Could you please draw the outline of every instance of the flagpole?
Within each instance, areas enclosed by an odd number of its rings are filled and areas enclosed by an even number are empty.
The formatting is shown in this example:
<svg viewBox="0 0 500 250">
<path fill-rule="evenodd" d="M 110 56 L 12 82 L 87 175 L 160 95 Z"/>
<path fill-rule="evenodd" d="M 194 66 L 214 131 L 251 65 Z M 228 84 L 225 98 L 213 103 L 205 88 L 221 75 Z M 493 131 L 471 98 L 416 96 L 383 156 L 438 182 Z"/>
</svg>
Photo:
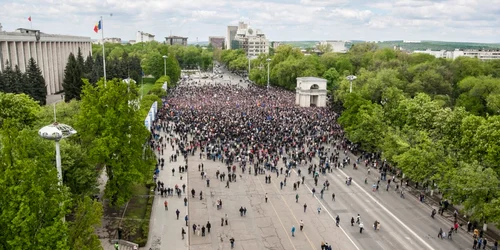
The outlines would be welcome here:
<svg viewBox="0 0 500 250">
<path fill-rule="evenodd" d="M 105 52 L 105 48 L 104 43 L 105 45 L 104 38 L 104 34 L 103 29 L 104 25 L 103 24 L 103 19 L 101 15 L 101 28 L 102 42 L 103 58 L 103 63 L 104 79 L 104 85 L 106 88 L 106 62 L 105 58 L 106 58 Z"/>
</svg>

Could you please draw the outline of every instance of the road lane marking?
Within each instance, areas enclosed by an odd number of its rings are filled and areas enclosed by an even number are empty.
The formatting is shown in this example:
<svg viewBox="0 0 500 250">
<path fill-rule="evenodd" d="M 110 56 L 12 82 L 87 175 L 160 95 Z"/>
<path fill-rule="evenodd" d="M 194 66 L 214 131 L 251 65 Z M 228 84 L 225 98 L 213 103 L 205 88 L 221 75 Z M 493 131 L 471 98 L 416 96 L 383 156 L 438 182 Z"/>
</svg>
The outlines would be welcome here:
<svg viewBox="0 0 500 250">
<path fill-rule="evenodd" d="M 281 199 L 285 202 L 285 204 L 288 208 L 290 212 L 299 226 L 298 225 L 300 231 L 300 222 L 296 217 L 290 207 L 286 201 L 283 197 L 283 195 L 280 195 Z M 310 240 L 306 233 L 304 231 L 304 235 L 308 241 L 312 248 L 312 249 L 316 249 L 316 248 Z M 277 193 L 281 193 L 277 186 L 273 184 L 270 184 L 279 192 Z M 277 184 L 276 180 L 275 182 L 272 182 Z"/>
<path fill-rule="evenodd" d="M 336 223 L 336 221 L 334 217 L 332 215 L 328 210 L 327 208 L 317 196 L 315 194 L 314 198 L 320 203 L 324 210 L 325 211 L 326 211 L 332 220 Z M 340 225 L 339 223 L 339 226 L 338 226 L 344 234 L 354 246 L 357 250 L 361 250 L 360 249 L 352 239 Z M 303 185 L 308 189 L 311 194 L 312 192 L 312 191 L 308 186 L 308 185 L 304 183 Z M 292 171 L 296 172 L 295 170 Z"/>
<path fill-rule="evenodd" d="M 416 238 L 428 248 L 426 249 L 434 250 L 434 248 L 429 245 L 426 241 L 419 236 L 396 216 L 384 206 L 379 202 L 371 195 L 358 184 L 354 180 L 350 183 L 352 183 L 355 185 L 367 195 L 371 200 L 377 204 L 389 215 L 394 219 L 408 231 Z M 339 169 L 341 172 L 345 177 L 350 177 L 341 169 Z"/>
<path fill-rule="evenodd" d="M 268 201 L 271 205 L 281 225 L 291 244 L 293 248 L 294 249 L 296 250 L 295 246 L 292 241 L 290 237 L 289 232 L 285 227 L 282 222 L 271 200 L 269 198 Z M 262 188 L 262 189 L 265 193 L 266 191 L 259 178 L 257 178 L 257 179 L 259 183 Z"/>
</svg>

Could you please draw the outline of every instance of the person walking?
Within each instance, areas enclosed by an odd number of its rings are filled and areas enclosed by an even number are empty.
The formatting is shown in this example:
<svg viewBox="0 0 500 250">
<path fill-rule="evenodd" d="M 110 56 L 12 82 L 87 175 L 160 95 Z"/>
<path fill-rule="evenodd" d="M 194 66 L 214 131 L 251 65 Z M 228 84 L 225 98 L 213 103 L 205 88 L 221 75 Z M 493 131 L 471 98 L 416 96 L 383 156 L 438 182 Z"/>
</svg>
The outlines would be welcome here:
<svg viewBox="0 0 500 250">
<path fill-rule="evenodd" d="M 336 194 L 332 193 L 332 201 L 335 201 L 335 195 Z"/>
<path fill-rule="evenodd" d="M 181 233 L 182 237 L 182 240 L 184 240 L 184 236 L 186 233 L 185 229 L 182 227 Z"/>
<path fill-rule="evenodd" d="M 209 233 L 210 233 L 211 225 L 209 221 L 208 221 L 206 225 L 207 231 Z"/>
<path fill-rule="evenodd" d="M 336 226 L 339 227 L 340 218 L 339 215 L 337 215 L 335 221 L 336 219 Z"/>
<path fill-rule="evenodd" d="M 187 216 L 186 214 L 185 219 L 186 226 L 188 226 L 188 214 Z"/>
<path fill-rule="evenodd" d="M 177 220 L 179 220 L 179 217 L 180 211 L 177 209 L 175 213 L 176 213 Z"/>
<path fill-rule="evenodd" d="M 300 220 L 299 225 L 300 227 L 300 231 L 302 231 L 304 226 L 304 224 L 303 220 Z"/>
<path fill-rule="evenodd" d="M 296 199 L 296 203 L 298 203 L 299 195 L 297 193 L 295 197 Z"/>
<path fill-rule="evenodd" d="M 165 210 L 168 211 L 168 203 L 165 199 L 164 204 Z"/>
<path fill-rule="evenodd" d="M 307 208 L 307 204 L 305 202 L 303 208 L 304 206 L 304 213 L 305 213 Z"/>
<path fill-rule="evenodd" d="M 319 207 L 317 208 L 318 214 L 319 215 L 321 211 L 321 207 Z"/>
<path fill-rule="evenodd" d="M 364 228 L 364 226 L 362 222 L 360 222 L 359 225 L 360 231 L 360 233 L 361 235 Z"/>
<path fill-rule="evenodd" d="M 351 219 L 351 225 L 352 227 L 355 222 L 354 218 L 352 216 Z"/>
<path fill-rule="evenodd" d="M 267 203 L 268 199 L 267 192 L 265 195 L 265 203 Z"/>
<path fill-rule="evenodd" d="M 225 214 L 225 224 L 227 227 L 228 223 L 228 216 L 229 215 Z"/>
<path fill-rule="evenodd" d="M 206 229 L 205 226 L 202 226 L 201 230 L 202 236 L 203 237 L 205 237 L 205 233 Z"/>
<path fill-rule="evenodd" d="M 234 247 L 235 240 L 233 236 L 232 238 L 231 236 L 230 241 L 231 248 L 235 248 Z"/>
<path fill-rule="evenodd" d="M 294 237 L 294 234 L 296 229 L 294 225 L 292 225 L 291 234 L 292 232 L 292 237 Z"/>
</svg>

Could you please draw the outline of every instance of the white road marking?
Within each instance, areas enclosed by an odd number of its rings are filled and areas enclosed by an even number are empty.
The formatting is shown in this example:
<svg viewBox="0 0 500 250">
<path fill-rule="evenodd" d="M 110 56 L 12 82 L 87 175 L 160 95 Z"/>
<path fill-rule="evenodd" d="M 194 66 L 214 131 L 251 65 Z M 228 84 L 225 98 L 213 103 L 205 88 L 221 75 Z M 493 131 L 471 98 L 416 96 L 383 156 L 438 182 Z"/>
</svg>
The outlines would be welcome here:
<svg viewBox="0 0 500 250">
<path fill-rule="evenodd" d="M 371 195 L 358 184 L 354 181 L 351 182 L 355 185 L 367 195 L 373 202 L 377 204 L 389 215 L 394 219 L 408 231 L 417 239 L 422 243 L 430 250 L 434 250 L 434 248 L 429 245 L 426 241 L 419 236 L 405 224 L 396 216 L 384 206 L 379 202 Z M 343 174 L 345 177 L 349 177 L 343 170 L 339 169 Z"/>
<path fill-rule="evenodd" d="M 319 203 L 320 203 L 323 208 L 328 214 L 333 221 L 336 222 L 335 219 L 325 206 L 317 196 L 314 196 Z M 360 249 L 356 244 L 340 225 L 339 226 L 339 227 L 341 230 L 346 236 L 349 240 L 354 246 L 357 250 L 361 250 Z M 306 185 L 308 184 L 303 184 L 309 191 L 310 192 L 312 193 L 312 190 Z M 294 169 L 293 171 L 295 171 Z"/>
</svg>

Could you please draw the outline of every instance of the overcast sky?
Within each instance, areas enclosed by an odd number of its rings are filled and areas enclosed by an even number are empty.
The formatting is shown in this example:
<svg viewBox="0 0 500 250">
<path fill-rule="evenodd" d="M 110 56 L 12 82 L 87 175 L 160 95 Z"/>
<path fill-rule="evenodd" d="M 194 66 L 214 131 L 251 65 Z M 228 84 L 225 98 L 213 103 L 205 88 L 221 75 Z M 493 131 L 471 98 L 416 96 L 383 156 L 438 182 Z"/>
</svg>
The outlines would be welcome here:
<svg viewBox="0 0 500 250">
<path fill-rule="evenodd" d="M 119 37 L 123 40 L 134 40 L 138 30 L 154 34 L 157 41 L 170 34 L 189 37 L 189 42 L 208 40 L 208 36 L 226 36 L 227 25 L 237 25 L 238 21 L 248 22 L 252 27 L 261 29 L 271 41 L 310 40 L 366 40 L 370 41 L 397 40 L 432 40 L 449 41 L 500 42 L 500 0 L 327 0 L 197 0 L 0 0 L 0 21 L 4 30 L 12 31 L 20 27 L 31 27 L 27 17 L 32 16 L 33 29 L 38 29 L 46 33 L 89 36 L 96 40 L 102 35 L 94 33 L 93 27 L 102 15 L 104 19 L 104 37 Z"/>
</svg>

